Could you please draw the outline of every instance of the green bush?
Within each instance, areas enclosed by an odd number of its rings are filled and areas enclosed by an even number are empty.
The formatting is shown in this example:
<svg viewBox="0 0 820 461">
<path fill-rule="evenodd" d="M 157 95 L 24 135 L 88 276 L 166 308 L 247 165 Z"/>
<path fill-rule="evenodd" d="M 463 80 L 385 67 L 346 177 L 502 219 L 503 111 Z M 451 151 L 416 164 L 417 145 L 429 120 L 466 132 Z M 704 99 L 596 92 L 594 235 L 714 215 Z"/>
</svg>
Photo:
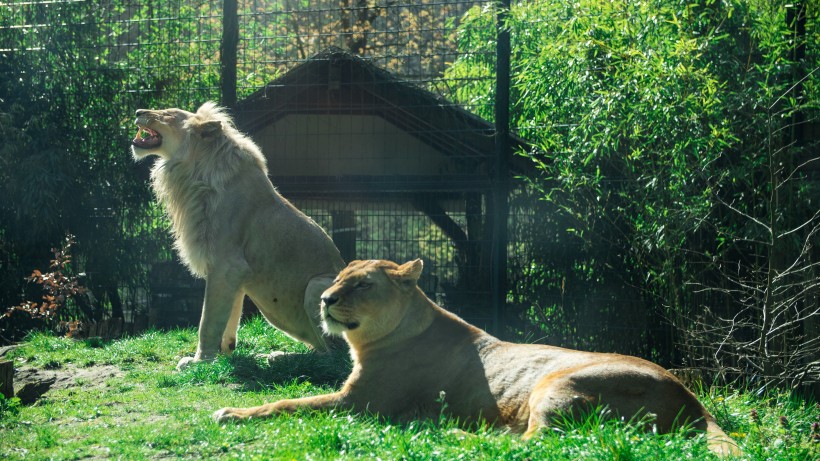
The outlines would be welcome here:
<svg viewBox="0 0 820 461">
<path fill-rule="evenodd" d="M 9 417 L 18 415 L 20 411 L 20 405 L 21 407 L 20 399 L 16 397 L 6 398 L 4 394 L 0 394 L 0 421 L 1 421 Z"/>
<path fill-rule="evenodd" d="M 817 307 L 814 268 L 818 255 L 806 250 L 820 224 L 815 214 L 817 183 L 800 163 L 816 161 L 815 140 L 796 128 L 817 116 L 818 26 L 815 4 L 753 0 L 681 2 L 676 0 L 628 1 L 583 0 L 576 2 L 543 0 L 513 4 L 507 25 L 512 35 L 512 125 L 538 149 L 527 154 L 541 173 L 528 183 L 541 203 L 521 202 L 538 216 L 522 232 L 538 236 L 515 257 L 523 275 L 514 280 L 511 294 L 522 315 L 539 327 L 529 333 L 578 347 L 617 348 L 669 362 L 728 368 L 770 378 L 784 371 L 786 358 L 809 357 L 817 350 L 789 346 L 765 357 L 749 348 L 754 339 L 765 336 L 763 318 L 777 315 L 760 293 L 794 291 L 781 302 Z M 447 72 L 449 79 L 462 79 L 494 69 L 494 9 L 474 8 L 457 33 L 462 55 Z M 452 98 L 468 104 L 494 99 L 489 85 L 453 85 Z M 812 307 L 788 318 L 802 329 L 811 327 Z M 787 281 L 769 276 L 770 261 L 781 276 L 789 267 L 802 269 Z M 791 377 L 808 371 L 800 360 L 791 360 Z M 741 357 L 751 357 L 758 370 L 742 368 Z M 721 337 L 733 345 L 716 352 Z"/>
</svg>

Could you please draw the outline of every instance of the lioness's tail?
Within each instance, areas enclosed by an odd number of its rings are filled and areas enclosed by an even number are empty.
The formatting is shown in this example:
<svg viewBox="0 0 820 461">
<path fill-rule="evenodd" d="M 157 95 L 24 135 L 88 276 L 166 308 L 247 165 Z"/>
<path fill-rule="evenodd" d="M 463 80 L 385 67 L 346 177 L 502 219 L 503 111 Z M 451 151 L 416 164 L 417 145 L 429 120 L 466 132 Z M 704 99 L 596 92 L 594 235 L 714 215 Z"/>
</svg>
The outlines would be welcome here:
<svg viewBox="0 0 820 461">
<path fill-rule="evenodd" d="M 737 456 L 742 454 L 738 444 L 721 429 L 716 422 L 713 417 L 709 416 L 706 419 L 706 428 L 707 446 L 711 451 L 720 456 Z"/>
</svg>

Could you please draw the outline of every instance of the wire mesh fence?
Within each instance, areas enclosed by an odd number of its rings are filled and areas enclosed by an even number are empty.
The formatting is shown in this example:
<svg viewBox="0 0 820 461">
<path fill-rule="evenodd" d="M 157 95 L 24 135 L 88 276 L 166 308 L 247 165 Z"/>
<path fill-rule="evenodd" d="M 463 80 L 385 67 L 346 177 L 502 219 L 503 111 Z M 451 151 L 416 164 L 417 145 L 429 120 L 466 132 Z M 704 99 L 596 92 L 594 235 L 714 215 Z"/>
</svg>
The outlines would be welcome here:
<svg viewBox="0 0 820 461">
<path fill-rule="evenodd" d="M 514 321 L 534 303 L 530 296 L 537 278 L 542 288 L 557 294 L 560 276 L 546 281 L 527 255 L 534 246 L 529 233 L 549 217 L 532 207 L 538 199 L 521 193 L 507 218 L 498 218 L 493 198 L 495 160 L 493 98 L 454 98 L 462 88 L 494 86 L 494 49 L 466 50 L 459 46 L 459 26 L 464 19 L 484 17 L 494 7 L 488 2 L 427 0 L 421 2 L 345 0 L 310 1 L 86 1 L 6 2 L 0 13 L 0 43 L 8 79 L 23 80 L 43 94 L 43 110 L 57 108 L 70 119 L 61 126 L 88 127 L 86 132 L 69 133 L 68 150 L 92 150 L 98 166 L 119 172 L 110 185 L 93 184 L 95 202 L 75 227 L 81 244 L 108 249 L 104 255 L 116 254 L 109 265 L 94 250 L 83 256 L 84 268 L 104 304 L 121 304 L 125 316 L 149 313 L 155 323 L 172 324 L 195 320 L 198 306 L 196 283 L 179 275 L 165 221 L 146 188 L 148 164 L 128 166 L 127 140 L 133 135 L 131 120 L 134 108 L 178 107 L 192 111 L 205 100 L 225 101 L 227 74 L 234 74 L 235 105 L 229 97 L 239 128 L 250 134 L 265 151 L 273 182 L 281 192 L 328 231 L 347 260 L 381 258 L 401 261 L 422 257 L 427 265 L 422 285 L 430 297 L 481 326 L 498 330 L 498 322 L 512 324 L 531 339 L 543 339 L 544 332 Z M 508 312 L 498 312 L 492 301 L 493 219 L 506 219 L 510 231 Z M 633 342 L 617 350 L 648 355 L 644 325 L 635 325 Z M 469 74 L 447 74 L 448 67 L 459 58 L 479 62 Z M 532 165 L 513 157 L 510 176 L 532 174 Z M 567 292 L 561 302 L 567 305 L 594 303 L 592 298 Z M 603 331 L 600 323 L 592 322 L 581 331 L 591 339 Z M 531 311 L 530 320 L 543 323 L 552 319 Z M 615 341 L 590 342 L 593 348 L 606 349 Z M 107 228 L 110 241 L 101 246 L 101 226 Z M 485 31 L 494 37 L 495 23 L 489 22 Z M 550 294 L 543 303 L 559 305 Z M 519 149 L 527 146 L 519 140 L 511 141 Z"/>
<path fill-rule="evenodd" d="M 687 279 L 720 288 L 728 269 L 705 256 L 718 252 L 761 273 L 765 260 L 745 262 L 746 253 L 765 254 L 764 246 L 742 254 L 710 246 L 708 231 L 691 232 L 676 198 L 664 219 L 677 226 L 677 244 L 659 249 L 670 227 L 650 235 L 645 218 L 655 216 L 655 195 L 685 189 L 698 181 L 681 181 L 681 188 L 652 189 L 667 178 L 650 171 L 633 179 L 627 169 L 640 170 L 650 150 L 664 153 L 678 147 L 643 131 L 653 120 L 640 114 L 621 128 L 613 128 L 630 98 L 649 93 L 661 111 L 690 107 L 674 101 L 675 94 L 698 94 L 697 78 L 681 77 L 683 91 L 616 92 L 616 98 L 586 101 L 585 94 L 606 94 L 617 70 L 639 58 L 659 57 L 663 47 L 644 49 L 645 34 L 656 33 L 656 25 L 642 29 L 641 13 L 627 2 L 602 2 L 601 11 L 548 2 L 521 3 L 509 22 L 517 52 L 532 59 L 517 61 L 512 73 L 537 75 L 541 64 L 555 68 L 549 88 L 527 93 L 525 78 L 510 90 L 519 117 L 511 125 L 510 150 L 528 150 L 528 157 L 508 158 L 509 212 L 494 197 L 500 186 L 495 142 L 497 2 L 446 0 L 281 0 L 275 1 L 68 0 L 62 1 L 8 1 L 0 4 L 0 132 L 5 138 L 1 176 L 7 195 L 20 202 L 0 203 L 1 305 L 11 305 L 27 294 L 18 282 L 45 258 L 66 229 L 77 236 L 78 264 L 98 302 L 112 314 L 166 316 L 166 325 L 189 322 L 197 316 L 202 291 L 175 261 L 168 225 L 147 187 L 149 162 L 133 163 L 128 150 L 135 109 L 177 107 L 192 111 L 208 99 L 228 105 L 239 127 L 263 147 L 272 181 L 284 195 L 327 230 L 346 260 L 380 258 L 402 261 L 422 257 L 426 268 L 422 286 L 431 298 L 479 325 L 561 345 L 635 354 L 670 363 L 691 362 L 682 350 L 705 356 L 702 346 L 680 349 L 682 335 L 709 305 L 728 319 L 736 306 L 718 295 L 693 294 Z M 521 137 L 566 147 L 578 131 L 595 139 L 617 131 L 632 142 L 601 144 L 609 157 L 595 151 L 551 152 L 578 167 L 581 192 L 565 188 L 558 193 L 574 194 L 569 201 L 543 200 L 552 190 L 544 180 L 528 183 L 513 178 L 538 176 L 551 157 L 530 147 Z M 585 25 L 560 34 L 589 34 L 542 53 L 540 41 L 559 30 L 563 21 Z M 635 47 L 614 55 L 603 48 L 610 36 L 600 26 L 623 20 L 630 23 L 613 33 L 640 34 L 613 45 Z M 692 126 L 672 126 L 683 146 L 706 125 L 697 114 L 681 114 Z M 581 106 L 602 128 L 585 131 L 576 114 Z M 498 247 L 505 256 L 502 287 L 498 288 Z M 577 86 L 561 87 L 563 72 L 575 72 Z M 799 304 L 810 311 L 817 304 L 809 290 Z M 801 275 L 816 269 L 816 244 Z M 498 290 L 504 293 L 503 312 L 494 303 Z M 816 332 L 816 321 L 809 319 L 800 328 Z M 699 67 L 686 60 L 675 72 Z M 687 44 L 710 37 L 697 31 Z M 498 228 L 506 229 L 509 237 L 500 243 Z M 632 151 L 628 147 L 644 143 L 652 148 Z M 698 190 L 683 200 L 709 195 Z M 726 217 L 712 213 L 713 224 Z"/>
<path fill-rule="evenodd" d="M 443 99 L 445 65 L 456 58 L 455 31 L 464 12 L 483 3 L 460 1 L 388 2 L 344 1 L 282 2 L 69 1 L 61 2 L 12 2 L 2 5 L 0 48 L 9 65 L 3 71 L 10 79 L 26 79 L 31 87 L 48 88 L 48 98 L 65 88 L 61 101 L 48 101 L 72 117 L 72 126 L 99 125 L 99 117 L 108 117 L 106 126 L 121 139 L 98 140 L 92 134 L 78 140 L 86 148 L 105 150 L 106 166 L 114 168 L 129 160 L 125 143 L 131 134 L 130 121 L 134 108 L 178 107 L 193 111 L 204 100 L 224 100 L 225 55 L 235 54 L 237 117 L 241 127 L 265 147 L 274 184 L 331 233 L 347 258 L 426 259 L 427 265 L 425 286 L 431 297 L 447 305 L 466 289 L 465 272 L 486 274 L 488 261 L 462 254 L 466 243 L 453 241 L 454 236 L 478 248 L 487 248 L 485 227 L 473 224 L 473 235 L 467 235 L 467 220 L 485 220 L 482 188 L 489 187 L 487 160 L 492 157 L 492 125 L 469 114 L 469 109 Z M 119 289 L 101 288 L 108 298 L 121 297 L 126 314 L 149 310 L 153 266 L 172 257 L 168 238 L 160 236 L 168 223 L 146 203 L 147 193 L 137 190 L 134 209 L 107 202 L 91 208 L 90 227 L 100 227 L 103 219 L 123 227 L 127 248 L 143 256 L 131 258 L 130 269 L 116 283 Z M 281 82 L 293 69 L 306 68 L 327 49 L 343 53 L 368 72 L 357 76 L 358 67 L 333 68 L 330 75 L 304 75 Z M 227 8 L 235 8 L 238 41 L 226 42 Z M 100 279 L 97 259 L 92 255 L 84 259 L 89 279 Z M 87 74 L 103 74 L 107 90 L 99 93 Z M 472 309 L 487 327 L 492 317 L 484 307 Z M 130 168 L 136 179 L 147 179 L 146 164 Z M 487 279 L 469 286 L 486 298 Z M 246 98 L 262 93 L 255 106 L 242 103 Z M 466 218 L 468 194 L 473 215 Z M 492 80 L 490 74 L 475 78 Z"/>
</svg>

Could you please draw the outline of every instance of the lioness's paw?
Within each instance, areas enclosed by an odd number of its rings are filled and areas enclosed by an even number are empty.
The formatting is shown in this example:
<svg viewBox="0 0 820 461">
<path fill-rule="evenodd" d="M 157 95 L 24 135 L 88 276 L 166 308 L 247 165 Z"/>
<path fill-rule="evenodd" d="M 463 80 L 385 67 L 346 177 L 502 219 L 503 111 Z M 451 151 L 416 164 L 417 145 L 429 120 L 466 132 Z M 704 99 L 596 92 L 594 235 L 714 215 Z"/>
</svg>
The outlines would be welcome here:
<svg viewBox="0 0 820 461">
<path fill-rule="evenodd" d="M 231 421 L 238 421 L 243 419 L 239 414 L 234 413 L 232 408 L 223 408 L 218 410 L 212 414 L 213 420 L 219 423 Z"/>
</svg>

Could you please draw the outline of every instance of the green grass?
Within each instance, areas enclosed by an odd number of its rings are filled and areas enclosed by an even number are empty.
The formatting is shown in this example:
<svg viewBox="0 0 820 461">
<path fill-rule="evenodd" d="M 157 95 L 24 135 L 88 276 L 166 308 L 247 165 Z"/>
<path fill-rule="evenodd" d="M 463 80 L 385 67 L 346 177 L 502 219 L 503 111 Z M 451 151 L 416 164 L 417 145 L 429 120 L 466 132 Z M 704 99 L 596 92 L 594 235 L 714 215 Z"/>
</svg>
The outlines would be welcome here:
<svg viewBox="0 0 820 461">
<path fill-rule="evenodd" d="M 467 432 L 456 430 L 456 424 L 448 419 L 398 426 L 367 416 L 352 415 L 345 412 L 298 414 L 242 424 L 215 424 L 209 415 L 223 406 L 253 406 L 264 402 L 332 391 L 345 377 L 350 365 L 345 358 L 309 354 L 289 356 L 271 366 L 256 356 L 274 349 L 301 353 L 307 350 L 256 318 L 241 327 L 239 349 L 230 357 L 220 357 L 215 363 L 198 365 L 177 373 L 174 368 L 179 357 L 194 352 L 196 340 L 195 331 L 149 332 L 137 337 L 109 342 L 95 340 L 79 341 L 36 333 L 11 354 L 16 367 L 32 366 L 61 371 L 111 364 L 124 371 L 122 376 L 51 392 L 31 406 L 22 406 L 16 401 L 0 400 L 0 456 L 7 460 L 111 458 L 130 459 L 323 459 L 558 460 L 613 460 L 712 459 L 702 437 L 688 438 L 681 434 L 655 435 L 616 421 L 603 421 L 594 413 L 585 420 L 544 434 L 529 442 L 485 427 L 474 428 Z M 812 424 L 820 421 L 820 407 L 784 392 L 759 396 L 752 393 L 720 389 L 700 393 L 701 397 L 726 431 L 738 440 L 745 453 L 742 459 L 809 460 L 820 457 L 820 442 L 812 441 Z"/>
</svg>

